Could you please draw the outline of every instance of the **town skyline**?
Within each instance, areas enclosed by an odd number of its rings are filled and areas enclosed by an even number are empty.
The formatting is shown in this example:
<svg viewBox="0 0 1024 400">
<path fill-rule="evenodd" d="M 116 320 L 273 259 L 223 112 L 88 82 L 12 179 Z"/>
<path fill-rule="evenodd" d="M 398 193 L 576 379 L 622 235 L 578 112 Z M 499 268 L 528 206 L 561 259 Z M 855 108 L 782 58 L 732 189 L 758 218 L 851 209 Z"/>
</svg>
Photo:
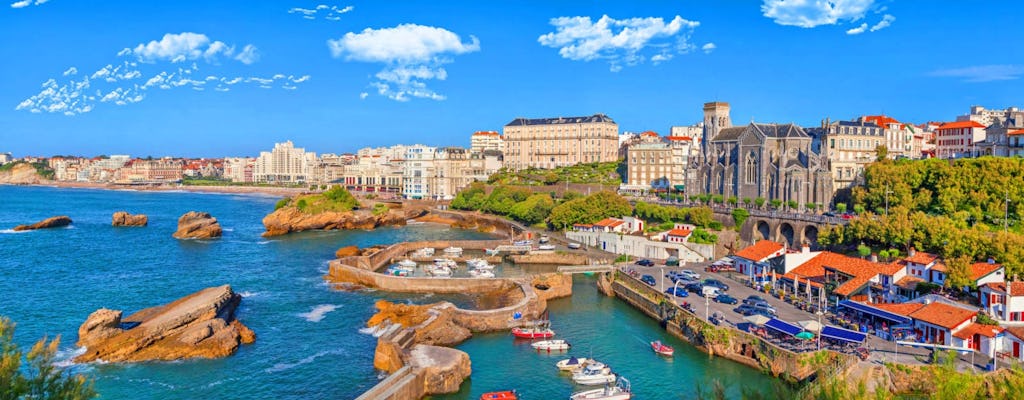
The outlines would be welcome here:
<svg viewBox="0 0 1024 400">
<path fill-rule="evenodd" d="M 582 2 L 553 5 L 533 3 L 525 7 L 494 7 L 465 3 L 435 5 L 296 2 L 292 4 L 224 5 L 195 14 L 188 5 L 125 5 L 118 2 L 96 4 L 57 0 L 14 3 L 0 11 L 0 30 L 22 39 L 9 44 L 10 62 L 0 67 L 8 88 L 0 97 L 1 151 L 19 155 L 68 154 L 90 155 L 118 153 L 207 157 L 255 154 L 268 143 L 290 139 L 318 152 L 341 153 L 398 143 L 422 143 L 429 146 L 464 145 L 470 132 L 486 130 L 499 131 L 512 119 L 607 114 L 620 123 L 621 131 L 655 131 L 665 135 L 670 126 L 700 122 L 702 102 L 720 100 L 732 103 L 735 123 L 754 121 L 817 126 L 822 119 L 851 120 L 860 116 L 884 114 L 906 122 L 950 121 L 972 104 L 997 109 L 1016 105 L 1023 68 L 1001 49 L 1013 44 L 1011 35 L 997 35 L 995 28 L 1011 21 L 1010 16 L 959 3 L 926 9 L 895 1 L 846 1 L 823 9 L 796 2 L 767 1 L 708 5 L 695 3 L 629 5 Z M 935 42 L 985 55 L 976 59 L 942 58 Z M 17 35 L 48 23 L 72 35 Z M 624 27 L 644 27 L 643 34 L 623 34 Z M 425 44 L 424 37 L 437 38 L 436 46 Z M 74 94 L 88 75 L 89 86 Z M 595 34 L 597 39 L 587 40 L 579 32 Z M 86 22 L 77 15 L 98 15 Z"/>
</svg>

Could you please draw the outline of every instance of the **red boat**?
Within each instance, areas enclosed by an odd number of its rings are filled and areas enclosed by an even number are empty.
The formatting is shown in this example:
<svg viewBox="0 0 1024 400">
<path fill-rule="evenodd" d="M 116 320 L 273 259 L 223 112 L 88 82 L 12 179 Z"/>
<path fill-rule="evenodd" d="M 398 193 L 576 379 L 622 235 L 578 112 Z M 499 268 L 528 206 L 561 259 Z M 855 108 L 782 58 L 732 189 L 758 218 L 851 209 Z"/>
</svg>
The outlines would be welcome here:
<svg viewBox="0 0 1024 400">
<path fill-rule="evenodd" d="M 527 338 L 529 339 L 542 338 L 546 339 L 555 336 L 555 332 L 549 328 L 532 327 L 530 328 L 514 328 L 510 331 L 515 337 L 520 338 Z"/>
<path fill-rule="evenodd" d="M 514 389 L 509 391 L 491 392 L 482 394 L 479 400 L 518 400 L 517 392 Z"/>
<path fill-rule="evenodd" d="M 654 352 L 660 355 L 671 357 L 674 353 L 674 349 L 667 345 L 663 344 L 659 341 L 651 342 L 651 346 Z"/>
</svg>

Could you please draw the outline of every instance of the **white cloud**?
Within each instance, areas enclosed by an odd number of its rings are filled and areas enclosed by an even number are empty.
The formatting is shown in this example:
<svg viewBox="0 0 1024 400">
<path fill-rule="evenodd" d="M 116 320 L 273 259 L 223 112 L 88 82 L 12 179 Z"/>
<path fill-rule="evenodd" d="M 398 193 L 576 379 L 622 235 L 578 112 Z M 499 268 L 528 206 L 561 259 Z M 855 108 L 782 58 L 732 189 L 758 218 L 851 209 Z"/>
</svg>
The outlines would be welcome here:
<svg viewBox="0 0 1024 400">
<path fill-rule="evenodd" d="M 259 59 L 256 47 L 250 44 L 244 46 L 242 51 L 235 57 L 235 47 L 220 41 L 212 41 L 205 34 L 190 32 L 183 32 L 177 34 L 167 33 L 159 41 L 154 40 L 144 44 L 140 44 L 130 50 L 126 49 L 118 53 L 119 56 L 131 54 L 135 55 L 140 62 L 153 63 L 159 61 L 168 61 L 175 63 L 191 60 L 203 59 L 208 62 L 215 63 L 222 56 L 232 58 L 249 65 Z"/>
<path fill-rule="evenodd" d="M 71 67 L 69 68 L 63 72 L 62 76 L 76 75 L 78 72 L 77 68 L 73 67 Z"/>
<path fill-rule="evenodd" d="M 700 49 L 706 54 L 708 54 L 715 50 L 717 47 L 714 43 L 710 42 L 705 44 Z"/>
<path fill-rule="evenodd" d="M 317 19 L 318 15 L 323 17 L 325 19 L 333 21 L 339 21 L 341 15 L 355 10 L 353 6 L 338 7 L 321 4 L 312 9 L 309 9 L 297 7 L 287 10 L 289 14 L 300 14 L 304 19 L 313 20 Z"/>
<path fill-rule="evenodd" d="M 971 83 L 998 81 L 1015 80 L 1020 79 L 1024 72 L 1024 65 L 1014 65 L 1004 64 L 1002 65 L 983 65 L 937 70 L 930 73 L 929 75 L 937 77 L 944 77 L 959 78 L 966 82 L 973 82 Z"/>
<path fill-rule="evenodd" d="M 863 33 L 867 30 L 868 26 L 868 24 L 867 23 L 863 23 L 859 26 L 848 30 L 846 32 L 847 35 L 857 35 Z"/>
<path fill-rule="evenodd" d="M 619 71 L 623 65 L 631 66 L 645 61 L 649 57 L 642 51 L 648 47 L 661 49 L 672 48 L 677 53 L 682 54 L 690 51 L 695 47 L 687 41 L 695 28 L 699 26 L 699 22 L 686 20 L 678 15 L 667 23 L 661 17 L 633 18 L 617 20 L 605 15 L 595 22 L 585 16 L 552 18 L 549 22 L 557 31 L 542 35 L 537 39 L 541 45 L 559 49 L 559 53 L 562 57 L 572 60 L 592 61 L 598 59 L 605 59 L 610 63 L 612 71 Z M 669 53 L 660 50 L 661 58 Z"/>
<path fill-rule="evenodd" d="M 875 0 L 764 0 L 761 9 L 764 16 L 773 19 L 777 24 L 810 28 L 822 25 L 833 25 L 841 21 L 857 21 L 863 18 L 868 11 L 874 6 Z"/>
<path fill-rule="evenodd" d="M 883 20 L 880 21 L 875 25 L 870 28 L 870 32 L 875 32 L 890 26 L 895 20 L 895 16 L 888 14 L 883 15 Z"/>
<path fill-rule="evenodd" d="M 296 78 L 294 78 L 290 76 L 289 79 L 294 83 L 301 83 L 306 81 L 310 79 L 310 75 L 303 75 L 303 76 Z"/>
<path fill-rule="evenodd" d="M 426 87 L 426 80 L 446 80 L 447 72 L 442 66 L 454 61 L 450 56 L 480 51 L 479 39 L 469 35 L 469 41 L 464 42 L 459 35 L 444 28 L 411 24 L 403 24 L 395 27 L 376 29 L 368 28 L 359 33 L 349 32 L 339 39 L 328 40 L 327 44 L 332 56 L 350 61 L 381 63 L 385 64 L 384 69 L 375 74 L 376 82 L 370 82 L 379 94 L 398 101 L 407 101 L 412 98 L 424 98 L 442 101 L 445 97 Z"/>
<path fill-rule="evenodd" d="M 254 63 L 259 60 L 260 56 L 255 46 L 249 44 L 244 46 L 242 50 L 235 58 L 237 60 L 243 63 L 243 64 L 250 65 Z"/>
<path fill-rule="evenodd" d="M 369 95 L 369 93 L 365 92 L 361 92 L 359 96 L 361 100 L 362 99 L 366 99 Z"/>
<path fill-rule="evenodd" d="M 41 5 L 49 1 L 47 0 L 35 0 L 34 2 L 31 0 L 21 0 L 10 4 L 10 8 L 18 9 L 27 7 L 31 5 Z"/>
</svg>

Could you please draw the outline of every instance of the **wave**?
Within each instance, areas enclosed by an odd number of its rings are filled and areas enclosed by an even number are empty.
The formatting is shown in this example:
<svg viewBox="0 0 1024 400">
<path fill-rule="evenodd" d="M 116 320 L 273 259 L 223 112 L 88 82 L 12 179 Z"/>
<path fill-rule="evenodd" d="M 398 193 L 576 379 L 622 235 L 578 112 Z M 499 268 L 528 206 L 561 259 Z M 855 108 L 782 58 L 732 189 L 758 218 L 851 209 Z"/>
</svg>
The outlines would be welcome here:
<svg viewBox="0 0 1024 400">
<path fill-rule="evenodd" d="M 222 231 L 227 232 L 234 232 L 235 229 L 233 228 L 222 228 Z"/>
<path fill-rule="evenodd" d="M 55 355 L 54 360 L 54 365 L 61 368 L 66 368 L 75 365 L 73 361 L 74 358 L 85 353 L 87 349 L 84 347 L 74 347 L 69 349 L 59 350 Z"/>
<path fill-rule="evenodd" d="M 269 368 L 265 369 L 265 372 L 270 373 L 280 372 L 294 368 L 301 365 L 311 363 L 320 357 L 332 355 L 344 355 L 348 353 L 340 350 L 330 350 L 328 351 L 322 351 L 293 363 L 278 363 Z"/>
<path fill-rule="evenodd" d="M 243 291 L 244 292 L 237 293 L 243 298 L 245 298 L 254 297 L 261 294 L 259 292 Z"/>
<path fill-rule="evenodd" d="M 335 310 L 340 307 L 339 305 L 329 304 L 321 304 L 314 307 L 311 311 L 307 313 L 302 313 L 298 315 L 310 322 L 318 322 L 324 319 L 326 314 Z"/>
<path fill-rule="evenodd" d="M 259 245 L 265 245 L 270 243 L 270 241 L 266 240 L 261 240 L 256 243 Z"/>
<path fill-rule="evenodd" d="M 19 231 L 15 231 L 12 229 L 2 229 L 1 231 L 0 229 L 0 234 L 20 234 L 32 232 L 31 230 Z"/>
</svg>

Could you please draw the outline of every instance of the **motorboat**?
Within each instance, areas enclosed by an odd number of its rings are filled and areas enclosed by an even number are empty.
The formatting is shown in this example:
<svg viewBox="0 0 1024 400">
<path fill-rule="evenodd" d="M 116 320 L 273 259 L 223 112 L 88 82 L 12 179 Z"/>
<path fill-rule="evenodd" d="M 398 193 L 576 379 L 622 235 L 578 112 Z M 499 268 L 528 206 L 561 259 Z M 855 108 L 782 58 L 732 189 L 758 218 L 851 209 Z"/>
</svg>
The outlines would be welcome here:
<svg viewBox="0 0 1024 400">
<path fill-rule="evenodd" d="M 515 390 L 508 390 L 510 391 L 489 392 L 481 395 L 480 400 L 518 400 L 518 392 Z"/>
<path fill-rule="evenodd" d="M 463 253 L 463 249 L 459 247 L 448 247 L 443 250 L 443 252 L 447 255 L 455 256 L 459 256 Z"/>
<path fill-rule="evenodd" d="M 608 385 L 604 388 L 600 389 L 594 389 L 572 393 L 569 398 L 571 400 L 628 400 L 632 398 L 632 394 L 629 381 L 619 376 L 615 385 Z"/>
<path fill-rule="evenodd" d="M 431 248 L 427 247 L 429 248 L 423 248 L 419 249 L 414 252 L 414 256 L 419 257 L 432 257 L 435 253 L 435 248 Z"/>
<path fill-rule="evenodd" d="M 558 361 L 555 365 L 560 371 L 575 371 L 580 369 L 591 360 L 586 358 L 582 358 L 570 357 L 571 358 Z"/>
<path fill-rule="evenodd" d="M 567 341 L 560 339 L 555 339 L 551 340 L 545 340 L 532 343 L 531 346 L 535 349 L 539 350 L 554 351 L 561 351 L 568 350 L 571 346 Z"/>
<path fill-rule="evenodd" d="M 473 269 L 469 271 L 469 275 L 474 278 L 495 278 L 496 276 L 492 271 L 484 269 Z"/>
<path fill-rule="evenodd" d="M 397 263 L 400 267 L 412 269 L 410 268 L 415 268 L 419 265 L 416 262 L 409 259 L 403 259 Z"/>
<path fill-rule="evenodd" d="M 387 275 L 404 277 L 409 275 L 411 271 L 398 267 L 390 267 L 385 271 Z"/>
<path fill-rule="evenodd" d="M 664 344 L 659 340 L 655 340 L 657 341 L 651 342 L 651 346 L 654 352 L 660 355 L 671 357 L 674 353 L 674 349 L 670 346 Z"/>
<path fill-rule="evenodd" d="M 434 265 L 427 268 L 427 273 L 432 276 L 439 277 L 451 277 L 453 273 L 450 267 Z"/>
<path fill-rule="evenodd" d="M 512 328 L 511 332 L 516 338 L 541 339 L 547 339 L 555 336 L 555 332 L 549 328 L 546 324 L 523 328 Z"/>
<path fill-rule="evenodd" d="M 557 248 L 553 245 L 549 244 L 541 244 L 543 245 L 539 245 L 537 249 L 539 250 L 546 251 L 554 250 Z"/>
<path fill-rule="evenodd" d="M 446 267 L 450 269 L 454 269 L 457 268 L 457 263 L 454 261 L 450 259 L 444 258 L 437 258 L 439 259 L 434 259 L 434 265 L 438 267 Z"/>
<path fill-rule="evenodd" d="M 616 381 L 616 375 L 610 371 L 610 368 L 600 363 L 592 363 L 589 364 L 579 371 L 574 373 L 572 378 L 575 383 L 582 385 L 596 385 L 609 384 Z"/>
<path fill-rule="evenodd" d="M 500 251 L 497 249 L 486 249 L 485 247 L 484 252 L 485 250 L 485 255 L 490 256 L 495 256 L 499 255 Z"/>
<path fill-rule="evenodd" d="M 471 267 L 478 268 L 480 268 L 480 266 L 489 266 L 489 264 L 487 260 L 479 258 L 474 258 L 466 261 L 466 264 Z"/>
</svg>

